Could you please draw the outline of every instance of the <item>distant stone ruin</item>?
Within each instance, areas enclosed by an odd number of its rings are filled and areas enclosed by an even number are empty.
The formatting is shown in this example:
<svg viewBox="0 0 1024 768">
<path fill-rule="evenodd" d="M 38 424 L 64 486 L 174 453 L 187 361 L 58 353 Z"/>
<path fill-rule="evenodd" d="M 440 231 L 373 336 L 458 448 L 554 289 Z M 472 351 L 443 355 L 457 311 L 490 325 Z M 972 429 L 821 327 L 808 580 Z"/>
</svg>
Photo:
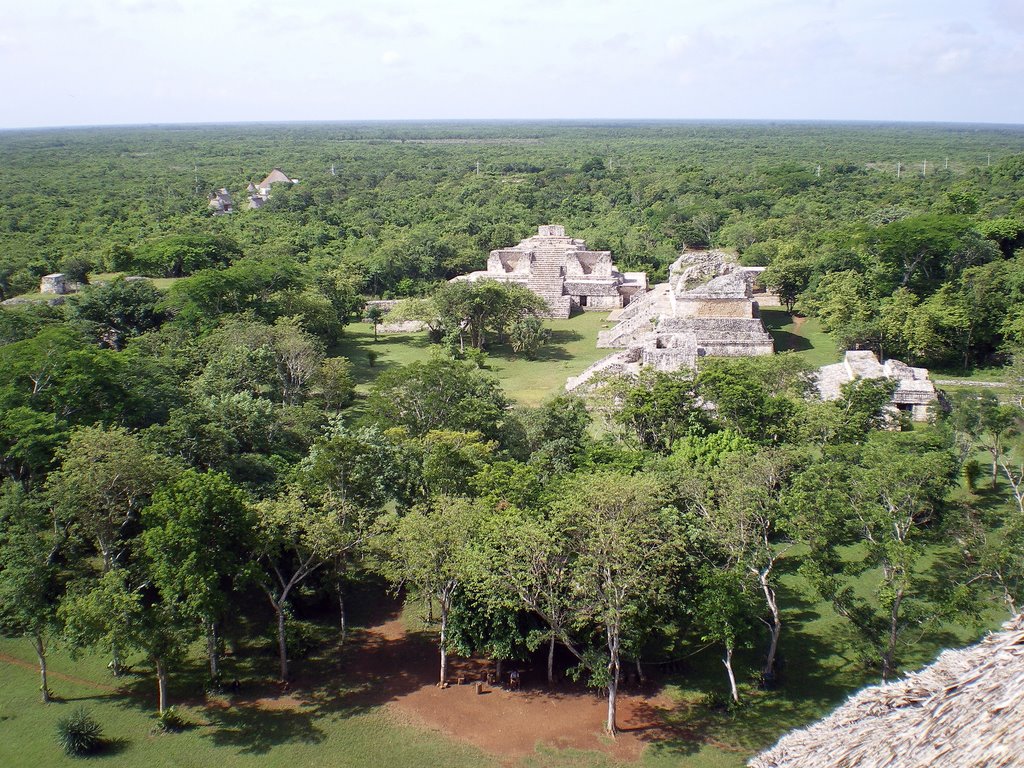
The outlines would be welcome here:
<svg viewBox="0 0 1024 768">
<path fill-rule="evenodd" d="M 52 273 L 42 277 L 40 283 L 40 294 L 47 294 L 64 295 L 72 292 L 73 288 L 71 284 L 67 281 L 66 276 L 62 273 Z"/>
<path fill-rule="evenodd" d="M 912 367 L 898 360 L 887 360 L 883 365 L 873 351 L 851 350 L 846 352 L 842 362 L 822 367 L 817 374 L 817 386 L 819 393 L 824 400 L 835 400 L 840 398 L 842 385 L 861 379 L 893 378 L 899 383 L 892 397 L 893 408 L 910 413 L 912 420 L 920 422 L 929 420 L 931 406 L 938 401 L 937 392 L 927 369 Z"/>
<path fill-rule="evenodd" d="M 651 291 L 629 305 L 618 314 L 618 325 L 598 334 L 597 347 L 624 349 L 608 356 L 567 382 L 566 389 L 573 390 L 599 373 L 637 373 L 643 366 L 669 372 L 684 369 L 694 369 L 698 358 L 705 356 L 729 357 L 771 355 L 774 351 L 773 341 L 761 322 L 758 303 L 754 299 L 754 285 L 763 268 L 742 267 L 729 255 L 720 251 L 694 251 L 684 252 L 670 268 L 669 283 L 658 284 Z"/>
<path fill-rule="evenodd" d="M 614 268 L 610 251 L 589 251 L 584 240 L 567 237 L 563 225 L 545 225 L 539 227 L 538 234 L 528 238 L 511 248 L 491 251 L 486 269 L 457 277 L 453 280 L 470 280 L 491 279 L 524 285 L 547 302 L 549 309 L 548 317 L 568 319 L 574 307 L 587 311 L 607 311 L 622 308 L 647 291 L 646 272 L 621 273 Z"/>
<path fill-rule="evenodd" d="M 278 184 L 286 184 L 290 186 L 298 183 L 300 179 L 292 178 L 279 169 L 275 168 L 258 184 L 250 182 L 246 192 L 248 199 L 250 209 L 260 209 L 266 202 L 270 196 L 273 185 Z"/>
<path fill-rule="evenodd" d="M 229 214 L 234 210 L 234 205 L 232 197 L 227 188 L 222 188 L 209 195 L 209 199 L 208 206 L 211 210 L 214 216 Z"/>
</svg>

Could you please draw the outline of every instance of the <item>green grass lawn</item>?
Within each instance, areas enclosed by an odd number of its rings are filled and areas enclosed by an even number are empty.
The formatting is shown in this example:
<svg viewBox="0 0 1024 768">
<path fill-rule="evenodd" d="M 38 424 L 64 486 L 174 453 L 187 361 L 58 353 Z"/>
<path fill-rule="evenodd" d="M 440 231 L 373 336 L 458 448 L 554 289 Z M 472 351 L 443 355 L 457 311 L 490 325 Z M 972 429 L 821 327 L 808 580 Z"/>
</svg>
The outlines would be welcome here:
<svg viewBox="0 0 1024 768">
<path fill-rule="evenodd" d="M 499 379 L 508 395 L 522 405 L 535 406 L 562 389 L 568 377 L 577 375 L 590 365 L 613 351 L 596 348 L 596 338 L 599 331 L 612 325 L 604 313 L 581 313 L 567 320 L 547 320 L 547 325 L 552 331 L 552 340 L 539 354 L 535 361 L 514 355 L 507 345 L 496 345 L 488 350 L 487 370 Z M 353 364 L 357 388 L 363 392 L 380 373 L 391 368 L 427 359 L 438 346 L 430 344 L 426 333 L 380 335 L 374 342 L 372 325 L 360 322 L 346 326 L 342 340 L 331 349 L 331 354 L 346 356 Z M 377 353 L 375 363 L 370 367 L 369 352 Z"/>
<path fill-rule="evenodd" d="M 134 658 L 138 673 L 116 682 L 105 669 L 106 656 L 88 653 L 75 661 L 59 650 L 51 655 L 51 688 L 62 701 L 48 705 L 38 702 L 38 672 L 9 663 L 3 655 L 34 665 L 34 654 L 26 640 L 0 639 L 0 767 L 81 765 L 61 754 L 54 738 L 55 721 L 80 705 L 88 708 L 114 743 L 106 753 L 89 761 L 91 765 L 164 767 L 247 766 L 301 768 L 317 766 L 494 766 L 598 768 L 620 765 L 604 754 L 539 745 L 535 753 L 517 761 L 497 758 L 433 732 L 404 724 L 379 704 L 353 704 L 346 700 L 345 652 L 330 641 L 334 624 L 318 624 L 320 645 L 301 661 L 302 668 L 318 670 L 316 688 L 299 697 L 304 703 L 297 708 L 260 708 L 250 705 L 204 706 L 201 691 L 204 669 L 198 647 L 188 670 L 172 675 L 170 695 L 195 726 L 180 734 L 154 734 L 155 682 L 143 663 Z M 741 768 L 751 755 L 773 743 L 783 733 L 824 716 L 860 686 L 877 682 L 877 674 L 865 668 L 852 650 L 846 625 L 828 604 L 815 600 L 803 578 L 785 563 L 797 561 L 795 548 L 784 562 L 780 598 L 783 609 L 783 687 L 774 691 L 759 691 L 752 682 L 760 651 L 747 649 L 734 660 L 746 705 L 732 714 L 709 709 L 703 701 L 708 691 L 728 691 L 718 647 L 706 647 L 685 657 L 676 673 L 658 678 L 674 705 L 666 719 L 677 735 L 650 742 L 637 766 L 648 768 Z M 905 655 L 905 668 L 914 668 L 932 660 L 940 648 L 968 644 L 1006 617 L 994 607 L 979 623 L 968 626 L 942 625 Z M 273 677 L 274 658 L 264 648 L 225 661 L 225 674 L 258 684 Z"/>
<path fill-rule="evenodd" d="M 777 352 L 792 351 L 816 368 L 840 361 L 841 353 L 827 333 L 822 330 L 820 323 L 816 318 L 802 318 L 788 314 L 783 308 L 761 308 L 760 314 L 766 328 L 773 338 Z"/>
<path fill-rule="evenodd" d="M 90 283 L 93 283 L 112 280 L 128 275 L 124 272 L 109 272 L 105 273 L 91 273 L 89 276 Z M 183 278 L 148 278 L 157 289 L 164 290 Z"/>
<path fill-rule="evenodd" d="M 82 760 L 65 757 L 55 741 L 55 722 L 82 705 L 101 723 L 110 747 L 88 761 L 92 765 L 116 767 L 189 768 L 256 766 L 296 768 L 402 766 L 497 766 L 497 761 L 478 750 L 423 729 L 402 724 L 383 708 L 340 708 L 311 702 L 296 709 L 273 709 L 250 706 L 205 707 L 194 697 L 201 688 L 202 665 L 194 664 L 188 676 L 172 675 L 170 695 L 193 726 L 179 734 L 154 733 L 155 684 L 142 660 L 128 659 L 142 674 L 114 679 L 105 668 L 107 657 L 88 653 L 75 661 L 59 651 L 51 655 L 50 687 L 61 700 L 44 706 L 38 699 L 38 673 L 0 659 L 0 767 L 9 768 L 82 765 Z M 34 663 L 34 657 L 27 640 L 0 640 L 0 653 Z M 81 679 L 75 682 L 59 677 L 61 673 Z M 336 680 L 335 691 L 344 684 Z"/>
</svg>

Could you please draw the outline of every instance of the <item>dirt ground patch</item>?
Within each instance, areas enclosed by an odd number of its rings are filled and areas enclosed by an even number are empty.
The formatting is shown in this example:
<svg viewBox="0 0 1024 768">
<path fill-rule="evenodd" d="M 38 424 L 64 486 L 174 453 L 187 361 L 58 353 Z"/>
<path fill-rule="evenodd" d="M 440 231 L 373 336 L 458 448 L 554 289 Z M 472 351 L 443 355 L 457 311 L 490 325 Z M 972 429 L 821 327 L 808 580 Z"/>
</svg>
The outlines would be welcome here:
<svg viewBox="0 0 1024 768">
<path fill-rule="evenodd" d="M 534 753 L 538 743 L 560 749 L 599 750 L 619 760 L 637 760 L 648 742 L 670 737 L 660 713 L 672 705 L 655 687 L 626 691 L 619 696 L 617 721 L 621 732 L 615 740 L 602 734 L 607 711 L 607 699 L 580 685 L 565 682 L 548 688 L 542 672 L 518 665 L 523 671 L 523 689 L 515 691 L 484 682 L 491 667 L 488 661 L 451 659 L 450 688 L 437 688 L 438 660 L 436 647 L 428 636 L 407 632 L 400 619 L 392 617 L 358 634 L 346 651 L 345 676 L 361 681 L 361 692 L 350 699 L 366 698 L 385 705 L 399 720 L 438 731 L 500 757 L 514 759 Z M 480 694 L 475 683 L 483 682 Z"/>
</svg>

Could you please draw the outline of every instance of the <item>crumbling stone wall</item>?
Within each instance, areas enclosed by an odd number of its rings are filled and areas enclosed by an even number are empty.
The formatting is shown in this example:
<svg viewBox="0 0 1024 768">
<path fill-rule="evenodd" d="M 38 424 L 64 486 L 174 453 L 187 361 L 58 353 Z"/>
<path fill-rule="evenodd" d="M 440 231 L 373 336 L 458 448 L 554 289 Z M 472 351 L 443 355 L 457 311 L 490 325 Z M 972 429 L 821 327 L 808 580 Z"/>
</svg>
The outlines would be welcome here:
<svg viewBox="0 0 1024 768">
<path fill-rule="evenodd" d="M 63 295 L 70 292 L 70 287 L 64 274 L 60 273 L 52 273 L 42 277 L 40 284 L 40 293 L 45 294 L 50 294 Z"/>
</svg>

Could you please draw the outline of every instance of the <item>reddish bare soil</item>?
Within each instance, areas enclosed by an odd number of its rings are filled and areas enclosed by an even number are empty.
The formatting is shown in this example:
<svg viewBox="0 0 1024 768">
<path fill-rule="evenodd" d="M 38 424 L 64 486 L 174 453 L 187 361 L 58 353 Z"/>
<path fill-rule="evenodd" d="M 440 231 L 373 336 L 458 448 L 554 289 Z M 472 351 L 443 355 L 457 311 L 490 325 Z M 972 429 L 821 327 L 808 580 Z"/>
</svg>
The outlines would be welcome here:
<svg viewBox="0 0 1024 768">
<path fill-rule="evenodd" d="M 671 705 L 654 690 L 625 692 L 619 696 L 617 721 L 621 732 L 614 741 L 602 733 L 607 711 L 607 699 L 577 684 L 560 684 L 549 690 L 541 672 L 524 669 L 522 690 L 512 691 L 484 683 L 479 694 L 475 682 L 485 680 L 490 663 L 472 660 L 450 659 L 450 688 L 437 688 L 438 658 L 436 647 L 428 637 L 406 632 L 400 619 L 392 618 L 358 634 L 345 651 L 344 676 L 361 682 L 361 691 L 345 697 L 350 705 L 365 697 L 368 703 L 384 703 L 402 721 L 432 729 L 501 757 L 515 758 L 534 753 L 538 743 L 561 749 L 600 750 L 620 760 L 637 760 L 646 743 L 670 736 L 662 725 L 661 710 Z"/>
<path fill-rule="evenodd" d="M 450 686 L 442 690 L 437 685 L 439 659 L 434 635 L 407 632 L 396 611 L 368 629 L 354 632 L 347 646 L 308 665 L 297 659 L 295 683 L 285 688 L 265 681 L 246 681 L 240 691 L 221 697 L 180 701 L 204 711 L 214 724 L 220 719 L 255 709 L 271 712 L 302 711 L 311 715 L 356 713 L 383 705 L 397 720 L 439 732 L 512 762 L 534 753 L 538 744 L 559 749 L 599 750 L 620 761 L 637 760 L 647 743 L 664 739 L 694 738 L 696 734 L 684 734 L 664 726 L 661 714 L 672 704 L 653 686 L 622 691 L 619 698 L 617 722 L 621 733 L 614 740 L 602 734 L 608 701 L 580 684 L 560 683 L 549 689 L 542 670 L 526 664 L 513 665 L 522 671 L 522 690 L 512 691 L 484 683 L 479 694 L 475 682 L 485 680 L 492 663 L 478 660 L 450 659 Z M 126 689 L 51 671 L 50 676 L 109 692 Z M 35 670 L 34 664 L 2 654 L 0 661 Z"/>
</svg>

